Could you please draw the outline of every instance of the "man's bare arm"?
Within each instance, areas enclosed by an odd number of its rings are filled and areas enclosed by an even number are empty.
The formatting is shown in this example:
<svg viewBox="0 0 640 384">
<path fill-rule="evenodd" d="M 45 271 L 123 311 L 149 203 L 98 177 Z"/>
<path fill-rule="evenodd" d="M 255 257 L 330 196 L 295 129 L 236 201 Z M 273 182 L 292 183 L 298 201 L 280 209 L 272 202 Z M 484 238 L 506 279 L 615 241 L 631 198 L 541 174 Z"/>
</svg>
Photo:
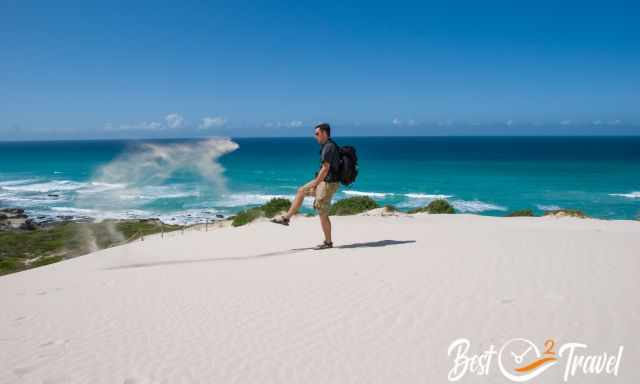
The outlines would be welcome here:
<svg viewBox="0 0 640 384">
<path fill-rule="evenodd" d="M 323 162 L 321 168 L 316 177 L 313 181 L 313 187 L 316 187 L 319 183 L 323 181 L 327 175 L 329 171 L 330 166 L 329 162 Z"/>
</svg>

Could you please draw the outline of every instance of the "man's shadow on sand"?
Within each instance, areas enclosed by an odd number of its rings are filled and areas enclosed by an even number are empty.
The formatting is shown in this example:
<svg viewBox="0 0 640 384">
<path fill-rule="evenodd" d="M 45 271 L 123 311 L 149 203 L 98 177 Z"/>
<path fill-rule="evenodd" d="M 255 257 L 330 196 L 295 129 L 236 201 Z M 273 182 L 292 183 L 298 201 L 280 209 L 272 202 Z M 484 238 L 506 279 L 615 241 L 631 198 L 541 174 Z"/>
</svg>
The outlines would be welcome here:
<svg viewBox="0 0 640 384">
<path fill-rule="evenodd" d="M 105 268 L 107 270 L 138 268 L 150 267 L 167 265 L 186 264 L 212 262 L 237 261 L 243 261 L 287 255 L 306 251 L 315 250 L 314 247 L 307 247 L 303 248 L 297 248 L 286 250 L 247 256 L 210 258 L 202 259 L 180 260 L 172 260 L 124 265 Z M 346 249 L 369 248 L 373 248 L 414 243 L 417 241 L 413 240 L 381 240 L 379 241 L 365 242 L 341 245 L 333 247 L 333 249 Z"/>
</svg>

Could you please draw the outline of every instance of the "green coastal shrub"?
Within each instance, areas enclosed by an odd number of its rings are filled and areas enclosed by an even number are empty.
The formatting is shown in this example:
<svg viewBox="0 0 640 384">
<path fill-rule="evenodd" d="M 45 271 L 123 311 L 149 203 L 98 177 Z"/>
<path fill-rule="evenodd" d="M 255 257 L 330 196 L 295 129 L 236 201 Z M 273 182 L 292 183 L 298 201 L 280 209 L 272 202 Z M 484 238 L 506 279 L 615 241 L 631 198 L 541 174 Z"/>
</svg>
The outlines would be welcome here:
<svg viewBox="0 0 640 384">
<path fill-rule="evenodd" d="M 38 257 L 52 253 L 62 251 L 65 247 L 74 248 L 78 246 L 80 242 L 75 227 L 76 224 L 68 223 L 63 223 L 50 228 L 44 229 L 40 229 L 33 231 L 4 231 L 0 232 L 0 258 L 7 257 L 26 259 Z"/>
<path fill-rule="evenodd" d="M 586 214 L 579 210 L 573 209 L 557 209 L 559 210 L 554 210 L 546 211 L 544 216 L 572 217 L 581 218 L 589 218 Z"/>
<path fill-rule="evenodd" d="M 273 198 L 268 202 L 261 207 L 262 210 L 267 218 L 271 218 L 282 212 L 288 211 L 291 206 L 291 201 L 287 199 L 281 198 Z"/>
<path fill-rule="evenodd" d="M 424 212 L 432 214 L 454 214 L 455 210 L 453 206 L 445 199 L 438 199 L 431 201 L 426 207 L 417 208 L 409 210 L 409 213 L 417 213 Z"/>
<path fill-rule="evenodd" d="M 397 212 L 400 210 L 393 205 L 385 205 L 384 208 L 386 212 Z"/>
<path fill-rule="evenodd" d="M 534 217 L 535 215 L 532 209 L 523 209 L 521 210 L 517 210 L 507 214 L 507 217 Z"/>
<path fill-rule="evenodd" d="M 146 220 L 107 220 L 97 223 L 62 222 L 28 231 L 18 230 L 8 230 L 0 231 L 0 274 L 4 274 L 41 266 L 91 252 L 96 248 L 101 249 L 125 243 L 128 240 L 136 239 L 142 236 L 162 232 L 168 232 L 177 230 L 184 227 L 177 225 L 164 224 L 155 218 Z"/>
<path fill-rule="evenodd" d="M 176 231 L 184 227 L 180 225 L 166 224 L 156 219 L 141 220 L 113 221 L 116 231 L 122 234 L 125 240 L 142 236 L 146 236 L 162 232 L 169 232 Z M 89 227 L 96 238 L 99 247 L 105 248 L 113 245 L 112 235 L 109 230 L 109 221 L 104 221 L 106 222 L 94 224 Z"/>
<path fill-rule="evenodd" d="M 246 209 L 240 212 L 233 217 L 232 222 L 232 226 L 236 227 L 239 226 L 245 225 L 249 223 L 262 216 L 264 214 L 258 206 L 254 208 Z"/>
<path fill-rule="evenodd" d="M 288 210 L 291 205 L 291 200 L 280 198 L 273 198 L 268 202 L 261 206 L 243 210 L 233 217 L 232 224 L 235 227 L 245 225 L 255 220 L 260 217 L 264 217 L 271 218 L 280 213 Z"/>
<path fill-rule="evenodd" d="M 23 268 L 23 264 L 17 260 L 13 258 L 8 258 L 0 260 L 0 275 L 15 272 Z"/>
<path fill-rule="evenodd" d="M 353 197 L 344 199 L 338 201 L 331 206 L 329 212 L 330 215 L 351 215 L 361 213 L 373 209 L 380 207 L 371 197 L 365 196 L 357 196 Z"/>
</svg>

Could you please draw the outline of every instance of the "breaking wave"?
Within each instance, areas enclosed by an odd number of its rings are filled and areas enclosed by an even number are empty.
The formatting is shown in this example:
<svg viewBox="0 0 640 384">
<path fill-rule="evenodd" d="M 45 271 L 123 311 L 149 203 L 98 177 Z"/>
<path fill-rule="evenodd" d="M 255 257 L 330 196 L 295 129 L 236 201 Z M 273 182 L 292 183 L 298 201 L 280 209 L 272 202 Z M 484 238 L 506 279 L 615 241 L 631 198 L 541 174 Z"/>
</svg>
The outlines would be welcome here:
<svg viewBox="0 0 640 384">
<path fill-rule="evenodd" d="M 410 193 L 408 193 L 403 195 L 411 199 L 433 200 L 438 199 L 448 199 L 454 196 L 450 195 L 438 194 L 436 194 Z"/>
<path fill-rule="evenodd" d="M 0 186 L 3 190 L 21 192 L 35 192 L 39 193 L 56 192 L 77 190 L 86 186 L 86 183 L 77 182 L 69 180 L 62 180 L 58 181 L 53 181 L 31 184 L 25 183 L 4 185 Z"/>
<path fill-rule="evenodd" d="M 294 199 L 295 195 L 281 194 L 271 194 L 249 193 L 236 193 L 222 196 L 219 200 L 215 201 L 215 205 L 221 207 L 230 207 L 228 208 L 262 205 L 275 198 L 282 198 L 290 200 Z M 313 197 L 306 197 L 302 205 L 306 207 L 312 207 L 313 203 Z"/>
<path fill-rule="evenodd" d="M 501 206 L 476 200 L 472 201 L 459 200 L 455 201 L 451 201 L 451 203 L 456 210 L 462 213 L 478 213 L 488 211 L 506 211 L 508 208 Z"/>
<path fill-rule="evenodd" d="M 634 192 L 626 193 L 615 193 L 609 194 L 610 196 L 623 197 L 632 199 L 639 198 L 640 198 L 640 191 L 632 191 Z"/>
<path fill-rule="evenodd" d="M 547 205 L 539 204 L 535 206 L 542 211 L 553 211 L 562 209 L 560 206 L 556 205 Z"/>
<path fill-rule="evenodd" d="M 385 198 L 385 197 L 394 195 L 393 193 L 375 192 L 367 192 L 351 190 L 346 190 L 342 192 L 347 195 L 358 196 L 366 196 L 374 198 Z"/>
</svg>

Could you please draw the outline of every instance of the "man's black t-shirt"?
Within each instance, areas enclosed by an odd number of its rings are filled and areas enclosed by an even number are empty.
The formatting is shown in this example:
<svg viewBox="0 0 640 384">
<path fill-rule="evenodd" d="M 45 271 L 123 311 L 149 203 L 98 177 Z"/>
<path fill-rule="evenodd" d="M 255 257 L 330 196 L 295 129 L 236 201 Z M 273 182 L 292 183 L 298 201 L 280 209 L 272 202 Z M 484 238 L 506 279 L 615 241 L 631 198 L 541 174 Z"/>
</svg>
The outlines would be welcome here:
<svg viewBox="0 0 640 384">
<path fill-rule="evenodd" d="M 330 164 L 329 171 L 324 181 L 329 182 L 339 182 L 339 176 L 340 158 L 339 151 L 337 146 L 332 140 L 328 140 L 325 144 L 323 144 L 320 151 L 321 166 L 324 162 L 328 162 Z"/>
</svg>

